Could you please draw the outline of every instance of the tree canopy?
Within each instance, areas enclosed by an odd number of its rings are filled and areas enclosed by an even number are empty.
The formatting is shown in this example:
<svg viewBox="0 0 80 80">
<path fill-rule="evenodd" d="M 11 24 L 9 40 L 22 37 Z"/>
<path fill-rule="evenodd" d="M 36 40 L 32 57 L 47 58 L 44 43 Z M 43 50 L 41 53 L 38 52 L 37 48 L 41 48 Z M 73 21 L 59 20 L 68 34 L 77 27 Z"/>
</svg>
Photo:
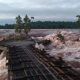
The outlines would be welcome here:
<svg viewBox="0 0 80 80">
<path fill-rule="evenodd" d="M 16 18 L 16 21 L 15 32 L 19 32 L 20 34 L 22 27 L 22 23 L 23 25 L 22 20 L 22 19 L 19 14 Z"/>
<path fill-rule="evenodd" d="M 9 24 L 1 25 L 0 26 L 1 29 L 12 29 L 16 28 L 16 32 L 17 30 L 19 32 L 22 30 L 18 30 L 18 28 L 23 29 L 25 29 L 26 34 L 30 29 L 80 29 L 80 15 L 75 16 L 79 18 L 78 19 L 76 22 L 67 22 L 61 21 L 63 22 L 59 21 L 54 22 L 56 21 L 34 21 L 36 22 L 30 20 L 35 18 L 33 17 L 29 18 L 27 15 L 22 19 L 20 16 L 20 15 L 16 17 L 16 24 Z M 16 27 L 14 26 L 16 25 Z"/>
<path fill-rule="evenodd" d="M 31 21 L 27 15 L 26 15 L 24 19 L 24 32 L 27 34 L 30 30 L 30 23 Z"/>
</svg>

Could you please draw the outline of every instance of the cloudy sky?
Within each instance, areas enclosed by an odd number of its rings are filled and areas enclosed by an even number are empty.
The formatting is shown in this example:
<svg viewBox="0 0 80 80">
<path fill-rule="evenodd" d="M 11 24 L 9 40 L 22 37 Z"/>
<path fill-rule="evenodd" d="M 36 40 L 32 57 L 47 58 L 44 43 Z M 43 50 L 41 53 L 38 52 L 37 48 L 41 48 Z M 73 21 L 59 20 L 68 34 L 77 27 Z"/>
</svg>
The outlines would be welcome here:
<svg viewBox="0 0 80 80">
<path fill-rule="evenodd" d="M 76 15 L 79 14 L 80 14 L 80 0 L 0 0 L 0 23 L 9 23 L 14 22 L 15 17 L 19 14 L 23 17 L 27 12 L 28 16 L 34 16 L 35 18 L 35 20 L 49 20 L 53 21 L 51 20 L 58 21 L 75 21 L 76 19 Z"/>
</svg>

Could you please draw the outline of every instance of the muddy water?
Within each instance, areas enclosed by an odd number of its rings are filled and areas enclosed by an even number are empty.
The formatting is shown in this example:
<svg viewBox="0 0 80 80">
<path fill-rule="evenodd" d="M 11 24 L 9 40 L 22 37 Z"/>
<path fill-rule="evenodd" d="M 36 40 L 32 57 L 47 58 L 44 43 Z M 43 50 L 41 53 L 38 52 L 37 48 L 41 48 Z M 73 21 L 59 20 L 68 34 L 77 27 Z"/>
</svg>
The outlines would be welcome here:
<svg viewBox="0 0 80 80">
<path fill-rule="evenodd" d="M 8 70 L 6 64 L 7 62 L 5 54 L 5 50 L 4 49 L 1 53 L 0 51 L 0 80 L 8 80 Z"/>
<path fill-rule="evenodd" d="M 45 34 L 52 34 L 54 32 L 55 33 L 59 31 L 68 31 L 77 32 L 78 33 L 79 32 L 80 34 L 80 29 L 30 29 L 32 30 L 28 33 L 31 34 L 36 34 L 40 33 Z M 0 35 L 5 35 L 14 34 L 15 32 L 15 30 L 13 29 L 0 29 Z"/>
<path fill-rule="evenodd" d="M 49 54 L 51 56 L 55 56 L 56 58 L 61 57 L 67 62 L 69 62 L 71 66 L 79 70 L 80 68 L 80 34 L 79 30 L 58 30 L 54 31 L 53 29 L 53 33 L 43 37 L 38 38 L 40 37 L 37 38 L 40 40 L 45 40 L 46 39 L 51 41 L 51 44 L 50 44 L 46 46 L 45 47 L 45 48 Z M 57 31 L 61 31 L 61 33 L 64 37 L 65 41 L 65 43 L 63 43 L 58 39 L 57 38 L 57 33 L 58 35 Z M 72 66 L 75 65 L 77 66 Z"/>
</svg>

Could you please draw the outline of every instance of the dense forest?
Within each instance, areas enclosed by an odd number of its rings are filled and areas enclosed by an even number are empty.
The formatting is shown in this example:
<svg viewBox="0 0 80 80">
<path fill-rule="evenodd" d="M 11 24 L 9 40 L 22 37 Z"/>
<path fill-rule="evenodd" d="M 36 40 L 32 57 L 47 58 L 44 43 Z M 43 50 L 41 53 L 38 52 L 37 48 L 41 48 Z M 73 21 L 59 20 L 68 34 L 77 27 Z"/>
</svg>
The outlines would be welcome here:
<svg viewBox="0 0 80 80">
<path fill-rule="evenodd" d="M 72 29 L 76 29 L 80 28 L 77 24 L 76 22 L 58 22 L 44 21 L 37 21 L 35 22 L 31 22 L 30 27 L 32 29 L 63 29 L 61 28 L 68 29 L 66 28 Z M 15 24 L 7 24 L 3 25 L 0 25 L 0 29 L 14 29 L 15 28 Z"/>
</svg>

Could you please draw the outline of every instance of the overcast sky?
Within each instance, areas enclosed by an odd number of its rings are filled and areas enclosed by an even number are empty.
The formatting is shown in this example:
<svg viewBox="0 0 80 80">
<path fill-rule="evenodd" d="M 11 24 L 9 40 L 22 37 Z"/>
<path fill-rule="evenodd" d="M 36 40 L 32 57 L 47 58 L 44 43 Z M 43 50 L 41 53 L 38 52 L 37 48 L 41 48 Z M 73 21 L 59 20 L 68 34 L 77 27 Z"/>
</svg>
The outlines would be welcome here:
<svg viewBox="0 0 80 80">
<path fill-rule="evenodd" d="M 35 20 L 52 20 L 57 21 L 55 20 L 60 21 L 75 21 L 76 19 L 76 15 L 79 14 L 80 14 L 80 0 L 0 0 L 0 20 L 1 24 L 4 20 L 5 23 L 6 21 L 9 22 L 6 20 L 10 20 L 9 23 L 12 19 L 13 21 L 15 17 L 19 14 L 23 17 L 27 12 L 28 16 L 34 16 L 35 18 Z"/>
</svg>

